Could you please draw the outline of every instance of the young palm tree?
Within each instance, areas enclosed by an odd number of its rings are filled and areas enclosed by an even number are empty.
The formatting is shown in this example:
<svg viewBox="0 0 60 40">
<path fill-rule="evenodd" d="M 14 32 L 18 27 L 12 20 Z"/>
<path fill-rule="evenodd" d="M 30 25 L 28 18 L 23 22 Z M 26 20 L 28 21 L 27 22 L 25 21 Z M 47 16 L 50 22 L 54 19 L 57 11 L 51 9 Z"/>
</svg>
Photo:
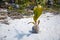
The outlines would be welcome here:
<svg viewBox="0 0 60 40">
<path fill-rule="evenodd" d="M 33 18 L 34 22 L 29 22 L 34 24 L 33 28 L 32 26 L 32 33 L 38 33 L 39 31 L 39 27 L 38 26 L 40 22 L 41 21 L 37 19 L 41 16 L 43 9 L 44 8 L 40 5 L 38 5 L 34 7 L 34 14 Z"/>
<path fill-rule="evenodd" d="M 38 5 L 34 7 L 34 17 L 33 15 L 34 24 L 33 28 L 32 28 L 34 33 L 38 33 L 39 29 L 38 30 L 39 27 L 38 26 L 40 22 L 41 21 L 37 19 L 41 16 L 43 9 L 41 5 Z"/>
</svg>

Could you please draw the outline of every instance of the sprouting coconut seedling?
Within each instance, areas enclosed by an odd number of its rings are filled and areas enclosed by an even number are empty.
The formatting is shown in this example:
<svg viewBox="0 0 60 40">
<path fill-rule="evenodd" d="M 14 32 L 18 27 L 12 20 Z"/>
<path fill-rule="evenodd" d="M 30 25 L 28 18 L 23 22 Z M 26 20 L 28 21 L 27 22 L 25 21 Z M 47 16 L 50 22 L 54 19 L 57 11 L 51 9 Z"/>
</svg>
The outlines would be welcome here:
<svg viewBox="0 0 60 40">
<path fill-rule="evenodd" d="M 37 19 L 41 16 L 43 9 L 44 8 L 40 5 L 36 5 L 38 6 L 35 6 L 33 12 L 34 10 L 34 14 L 33 18 L 34 22 L 30 22 L 28 23 L 33 23 L 34 25 L 32 28 L 32 33 L 38 33 L 39 29 L 38 30 L 39 27 L 38 26 L 40 22 L 41 21 Z"/>
</svg>

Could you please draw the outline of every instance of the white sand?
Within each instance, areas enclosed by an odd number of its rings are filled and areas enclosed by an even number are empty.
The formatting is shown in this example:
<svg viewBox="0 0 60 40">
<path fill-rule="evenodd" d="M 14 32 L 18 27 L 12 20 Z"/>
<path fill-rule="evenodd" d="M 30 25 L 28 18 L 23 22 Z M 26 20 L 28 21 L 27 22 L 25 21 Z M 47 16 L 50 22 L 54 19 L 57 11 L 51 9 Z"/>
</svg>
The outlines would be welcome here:
<svg viewBox="0 0 60 40">
<path fill-rule="evenodd" d="M 40 30 L 38 34 L 33 34 L 28 31 L 31 31 L 33 24 L 29 24 L 27 23 L 33 21 L 33 19 L 31 18 L 27 18 L 19 19 L 11 20 L 7 21 L 9 22 L 9 25 L 4 24 L 0 23 L 0 40 L 60 40 L 60 15 L 52 15 L 52 13 L 45 13 L 47 14 L 42 14 L 40 18 L 38 19 L 42 22 L 39 24 L 39 30 Z M 47 18 L 47 16 L 48 16 L 48 17 Z"/>
</svg>

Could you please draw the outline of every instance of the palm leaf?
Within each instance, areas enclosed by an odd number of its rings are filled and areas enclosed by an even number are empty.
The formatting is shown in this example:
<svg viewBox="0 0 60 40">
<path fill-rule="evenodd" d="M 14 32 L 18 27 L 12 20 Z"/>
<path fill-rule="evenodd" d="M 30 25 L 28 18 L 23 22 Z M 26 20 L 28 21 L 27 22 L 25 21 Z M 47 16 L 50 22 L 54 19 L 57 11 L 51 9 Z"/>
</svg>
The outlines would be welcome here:
<svg viewBox="0 0 60 40">
<path fill-rule="evenodd" d="M 39 17 L 40 16 L 41 16 L 43 9 L 39 4 L 38 6 L 34 7 L 34 17 L 33 18 L 35 22 L 36 22 Z"/>
</svg>

